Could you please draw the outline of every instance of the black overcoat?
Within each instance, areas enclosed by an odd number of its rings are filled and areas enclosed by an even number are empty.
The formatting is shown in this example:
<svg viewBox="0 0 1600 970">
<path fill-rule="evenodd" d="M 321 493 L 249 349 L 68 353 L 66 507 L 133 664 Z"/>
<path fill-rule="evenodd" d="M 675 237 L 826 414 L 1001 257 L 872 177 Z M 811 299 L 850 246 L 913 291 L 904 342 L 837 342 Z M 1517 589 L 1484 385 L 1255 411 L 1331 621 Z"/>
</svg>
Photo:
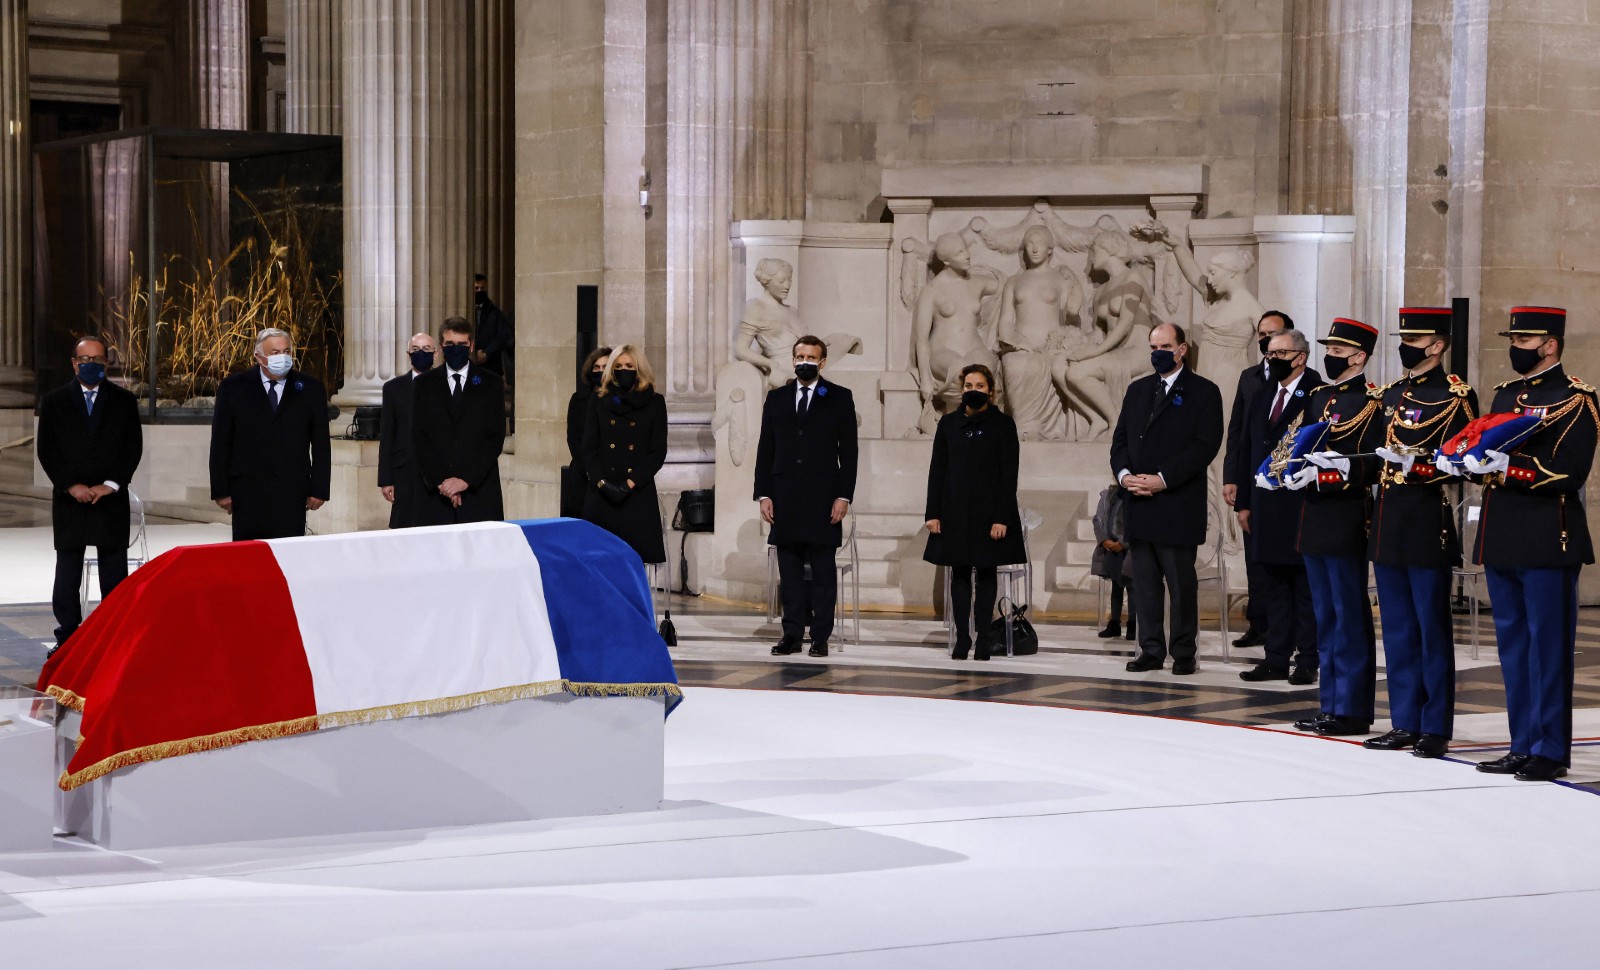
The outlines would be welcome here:
<svg viewBox="0 0 1600 970">
<path fill-rule="evenodd" d="M 582 518 L 588 480 L 583 470 L 582 447 L 583 434 L 591 406 L 597 395 L 593 388 L 586 386 L 574 393 L 569 400 L 566 419 L 566 438 L 569 451 L 569 462 L 560 470 L 560 515 L 572 518 Z"/>
<path fill-rule="evenodd" d="M 1025 556 L 1017 496 L 1020 449 L 1016 426 L 1009 416 L 992 406 L 969 416 L 963 407 L 942 416 L 936 429 L 929 472 L 925 519 L 940 521 L 941 533 L 929 535 L 924 555 L 925 561 L 945 566 L 994 566 L 1024 562 Z M 1007 535 L 998 541 L 990 538 L 991 527 L 997 523 L 1007 526 Z"/>
<path fill-rule="evenodd" d="M 1250 452 L 1247 439 L 1247 430 L 1249 407 L 1259 393 L 1271 383 L 1263 366 L 1258 364 L 1245 369 L 1240 374 L 1227 425 L 1222 478 L 1223 484 L 1239 485 L 1243 481 L 1253 480 L 1255 468 L 1244 468 L 1248 463 Z"/>
<path fill-rule="evenodd" d="M 127 488 L 142 456 L 142 432 L 135 395 L 107 380 L 98 385 L 93 415 L 86 410 L 82 386 L 76 380 L 43 396 L 35 444 L 37 457 L 52 485 L 52 524 L 55 549 L 72 549 L 91 545 L 127 548 L 130 536 L 130 507 Z M 92 486 L 114 481 L 120 489 L 92 504 L 80 503 L 66 491 L 74 485 Z"/>
<path fill-rule="evenodd" d="M 819 378 L 805 419 L 799 418 L 796 408 L 796 387 L 793 381 L 770 391 L 764 403 L 755 470 L 754 498 L 771 498 L 775 516 L 768 539 L 770 545 L 822 545 L 837 548 L 842 542 L 842 525 L 830 522 L 833 503 L 839 499 L 853 501 L 857 474 L 858 446 L 856 414 L 850 389 Z"/>
<path fill-rule="evenodd" d="M 1126 518 L 1127 538 L 1163 545 L 1200 545 L 1205 541 L 1207 526 L 1207 468 L 1222 446 L 1223 428 L 1220 391 L 1215 384 L 1184 367 L 1176 379 L 1171 393 L 1158 396 L 1159 376 L 1153 373 L 1134 381 L 1126 392 L 1111 444 L 1111 473 L 1161 474 L 1167 487 L 1153 496 L 1127 495 Z"/>
<path fill-rule="evenodd" d="M 1307 368 L 1293 391 L 1286 399 L 1278 421 L 1271 422 L 1271 411 L 1281 387 L 1275 383 L 1256 395 L 1247 411 L 1246 442 L 1249 447 L 1249 477 L 1239 482 L 1235 510 L 1250 512 L 1250 531 L 1247 536 L 1253 558 L 1259 562 L 1277 565 L 1299 566 L 1304 562 L 1298 546 L 1302 513 L 1306 502 L 1307 489 L 1260 489 L 1255 486 L 1254 477 L 1263 462 L 1267 460 L 1306 410 L 1314 391 L 1325 383 L 1315 370 Z M 1315 420 L 1308 416 L 1303 421 Z"/>
<path fill-rule="evenodd" d="M 279 408 L 273 412 L 258 366 L 223 379 L 216 394 L 210 449 L 210 484 L 212 499 L 232 497 L 231 525 L 234 540 L 279 538 L 305 535 L 307 498 L 327 500 L 330 494 L 331 456 L 326 392 L 320 381 L 293 369 L 281 380 Z"/>
<path fill-rule="evenodd" d="M 378 474 L 379 487 L 394 486 L 394 495 L 389 522 L 390 529 L 416 526 L 416 506 L 422 486 L 413 451 L 413 428 L 415 372 L 409 371 L 388 381 L 383 385 Z"/>
<path fill-rule="evenodd" d="M 593 396 L 587 412 L 581 447 L 583 467 L 589 483 L 585 491 L 582 510 L 584 519 L 609 531 L 629 544 L 645 563 L 662 563 L 666 559 L 655 477 L 666 461 L 668 428 L 666 406 L 663 396 L 652 389 Z M 613 505 L 597 487 L 601 481 L 625 486 L 631 479 L 635 487 L 619 504 Z"/>
<path fill-rule="evenodd" d="M 498 374 L 474 363 L 465 370 L 462 395 L 452 396 L 447 367 L 437 367 L 416 378 L 413 424 L 413 447 L 421 480 L 416 524 L 425 526 L 500 520 L 504 517 L 499 465 L 505 434 L 503 383 Z M 460 478 L 468 484 L 458 508 L 438 492 L 438 486 L 448 478 Z"/>
</svg>

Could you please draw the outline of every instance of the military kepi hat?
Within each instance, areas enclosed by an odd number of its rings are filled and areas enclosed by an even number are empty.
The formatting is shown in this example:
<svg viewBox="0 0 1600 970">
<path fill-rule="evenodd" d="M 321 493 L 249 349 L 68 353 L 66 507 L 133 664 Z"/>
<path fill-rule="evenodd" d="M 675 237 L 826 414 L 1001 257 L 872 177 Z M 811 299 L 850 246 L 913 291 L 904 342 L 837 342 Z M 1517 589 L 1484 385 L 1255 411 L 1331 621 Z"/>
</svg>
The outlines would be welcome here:
<svg viewBox="0 0 1600 970">
<path fill-rule="evenodd" d="M 1565 324 L 1567 311 L 1561 308 L 1523 306 L 1510 309 L 1510 329 L 1500 332 L 1500 336 L 1527 335 L 1541 335 L 1553 337 L 1564 337 Z"/>
<path fill-rule="evenodd" d="M 1356 347 L 1370 355 L 1375 347 L 1378 335 L 1376 328 L 1356 320 L 1341 317 L 1334 319 L 1325 338 L 1318 340 L 1319 345 L 1338 344 Z"/>
<path fill-rule="evenodd" d="M 1451 334 L 1453 313 L 1450 307 L 1410 307 L 1400 309 L 1398 334 L 1402 336 L 1435 335 L 1448 338 Z"/>
</svg>

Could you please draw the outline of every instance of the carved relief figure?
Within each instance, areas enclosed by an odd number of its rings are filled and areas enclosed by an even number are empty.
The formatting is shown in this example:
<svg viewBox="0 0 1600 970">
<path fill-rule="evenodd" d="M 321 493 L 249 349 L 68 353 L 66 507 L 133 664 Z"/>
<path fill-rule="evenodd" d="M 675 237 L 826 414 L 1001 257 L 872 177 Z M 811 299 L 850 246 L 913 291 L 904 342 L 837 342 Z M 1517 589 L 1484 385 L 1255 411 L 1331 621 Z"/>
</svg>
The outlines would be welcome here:
<svg viewBox="0 0 1600 970">
<path fill-rule="evenodd" d="M 1054 359 L 1068 354 L 1068 345 L 1082 339 L 1082 333 L 1068 324 L 1077 322 L 1084 296 L 1075 275 L 1051 265 L 1056 244 L 1050 229 L 1036 224 L 1025 231 L 1021 248 L 1024 269 L 1007 280 L 1001 292 L 998 330 L 1003 378 L 1010 413 L 1023 440 L 1066 438 L 1066 416 L 1056 389 L 1065 394 L 1065 374 Z"/>
<path fill-rule="evenodd" d="M 1209 304 L 1195 331 L 1194 340 L 1199 349 L 1197 371 L 1224 389 L 1224 408 L 1231 406 L 1231 395 L 1243 370 L 1259 362 L 1254 329 L 1265 309 L 1244 283 L 1244 276 L 1254 264 L 1254 258 L 1244 249 L 1221 253 L 1211 259 L 1207 269 L 1202 273 L 1186 238 L 1180 246 L 1165 225 L 1157 221 L 1140 227 L 1135 231 L 1163 244 L 1171 250 L 1184 276 Z"/>
<path fill-rule="evenodd" d="M 1105 282 L 1096 288 L 1091 309 L 1093 327 L 1105 336 L 1092 350 L 1069 353 L 1063 362 L 1064 376 L 1057 378 L 1074 407 L 1090 422 L 1084 437 L 1093 441 L 1109 432 L 1120 409 L 1120 396 L 1133 377 L 1148 367 L 1148 336 L 1151 329 L 1151 298 L 1143 273 L 1133 265 L 1140 255 L 1129 237 L 1120 231 L 1104 230 L 1097 234 L 1090 248 L 1090 269 L 1105 277 Z"/>
<path fill-rule="evenodd" d="M 998 274 L 985 268 L 974 268 L 966 243 L 959 234 L 947 233 L 938 238 L 933 254 L 942 267 L 916 299 L 913 317 L 912 367 L 924 403 L 917 430 L 932 435 L 941 413 L 952 409 L 961 398 L 960 373 L 967 364 L 983 364 L 995 371 L 1000 365 L 993 349 L 993 322 L 985 319 L 985 303 L 1002 289 Z"/>
<path fill-rule="evenodd" d="M 748 301 L 744 309 L 734 347 L 735 358 L 753 365 L 764 375 L 769 387 L 779 387 L 794 377 L 792 358 L 794 342 L 806 332 L 796 309 L 785 302 L 793 282 L 793 266 L 781 259 L 768 258 L 758 261 L 754 274 L 764 293 Z M 859 338 L 843 332 L 824 336 L 830 355 L 859 354 L 861 350 Z"/>
</svg>

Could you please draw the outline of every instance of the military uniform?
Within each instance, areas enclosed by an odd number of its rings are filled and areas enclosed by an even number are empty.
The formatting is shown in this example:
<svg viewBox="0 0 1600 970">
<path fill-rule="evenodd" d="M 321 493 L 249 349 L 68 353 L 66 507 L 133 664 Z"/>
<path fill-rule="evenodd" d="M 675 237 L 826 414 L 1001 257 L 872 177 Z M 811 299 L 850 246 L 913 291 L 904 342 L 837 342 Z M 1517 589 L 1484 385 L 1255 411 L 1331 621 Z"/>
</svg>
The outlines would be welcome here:
<svg viewBox="0 0 1600 970">
<path fill-rule="evenodd" d="M 1537 781 L 1560 776 L 1570 764 L 1572 695 L 1579 570 L 1595 560 L 1582 497 L 1600 433 L 1595 387 L 1567 374 L 1558 361 L 1553 367 L 1498 386 L 1492 410 L 1542 417 L 1543 423 L 1509 453 L 1505 468 L 1481 477 L 1485 492 L 1473 561 L 1483 565 L 1492 604 L 1511 735 L 1511 754 L 1479 768 Z M 1531 334 L 1564 335 L 1565 310 L 1520 307 L 1511 310 L 1511 328 L 1502 335 Z"/>
<path fill-rule="evenodd" d="M 1443 487 L 1451 478 L 1431 464 L 1433 452 L 1477 415 L 1477 396 L 1468 384 L 1437 366 L 1371 391 L 1382 412 L 1369 424 L 1362 451 L 1383 453 L 1400 459 L 1385 458 L 1377 473 L 1379 488 L 1372 515 L 1368 553 L 1374 568 L 1385 650 L 1392 732 L 1365 742 L 1368 747 L 1393 750 L 1411 747 L 1425 736 L 1430 736 L 1426 756 L 1438 756 L 1453 733 L 1455 659 L 1450 601 L 1452 569 L 1462 561 L 1451 498 Z M 1449 334 L 1451 317 L 1449 308 L 1407 308 L 1400 311 L 1399 335 Z"/>
<path fill-rule="evenodd" d="M 1316 452 L 1350 457 L 1341 462 L 1320 461 L 1316 479 L 1308 489 L 1297 546 L 1305 561 L 1319 641 L 1320 716 L 1296 726 L 1327 735 L 1365 734 L 1374 720 L 1376 655 L 1371 606 L 1367 593 L 1367 549 L 1372 483 L 1381 462 L 1361 455 L 1366 434 L 1381 409 L 1370 392 L 1375 388 L 1359 373 L 1317 389 L 1307 410 L 1307 421 L 1329 421 L 1329 428 Z M 1358 321 L 1338 317 L 1321 343 L 1354 347 L 1372 355 L 1378 330 Z"/>
</svg>

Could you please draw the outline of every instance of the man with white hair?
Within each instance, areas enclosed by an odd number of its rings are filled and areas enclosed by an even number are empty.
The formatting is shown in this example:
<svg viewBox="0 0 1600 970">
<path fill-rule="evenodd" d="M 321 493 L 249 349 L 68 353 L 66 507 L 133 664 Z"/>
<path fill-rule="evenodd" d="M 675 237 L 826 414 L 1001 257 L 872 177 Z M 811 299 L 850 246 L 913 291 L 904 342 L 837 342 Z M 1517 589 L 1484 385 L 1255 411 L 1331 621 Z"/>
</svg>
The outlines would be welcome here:
<svg viewBox="0 0 1600 970">
<path fill-rule="evenodd" d="M 390 529 L 416 526 L 418 494 L 422 486 L 412 447 L 415 380 L 433 368 L 438 361 L 438 349 L 433 337 L 424 331 L 411 336 L 407 350 L 410 370 L 383 384 L 379 443 L 378 485 L 384 497 L 391 505 L 389 524 Z"/>
<path fill-rule="evenodd" d="M 213 417 L 210 453 L 211 498 L 232 516 L 232 537 L 235 541 L 305 535 L 307 511 L 320 508 L 330 495 L 330 450 L 326 393 L 320 381 L 295 369 L 290 337 L 284 330 L 268 328 L 256 335 L 254 367 L 224 379 L 218 386 Z"/>
</svg>

